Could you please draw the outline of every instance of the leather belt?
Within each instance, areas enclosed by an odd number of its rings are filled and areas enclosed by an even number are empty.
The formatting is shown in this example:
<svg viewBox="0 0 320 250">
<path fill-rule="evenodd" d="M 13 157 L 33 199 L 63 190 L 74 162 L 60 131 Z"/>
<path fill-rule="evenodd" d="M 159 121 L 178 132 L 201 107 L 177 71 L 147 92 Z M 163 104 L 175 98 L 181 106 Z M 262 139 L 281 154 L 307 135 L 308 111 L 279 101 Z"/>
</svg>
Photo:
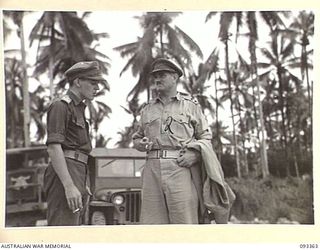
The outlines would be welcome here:
<svg viewBox="0 0 320 250">
<path fill-rule="evenodd" d="M 147 153 L 147 158 L 150 159 L 161 159 L 159 158 L 166 159 L 177 159 L 179 156 L 179 150 L 152 150 Z"/>
<path fill-rule="evenodd" d="M 70 158 L 86 164 L 88 163 L 88 155 L 84 153 L 78 151 L 70 150 L 64 150 L 64 155 L 66 158 Z"/>
</svg>

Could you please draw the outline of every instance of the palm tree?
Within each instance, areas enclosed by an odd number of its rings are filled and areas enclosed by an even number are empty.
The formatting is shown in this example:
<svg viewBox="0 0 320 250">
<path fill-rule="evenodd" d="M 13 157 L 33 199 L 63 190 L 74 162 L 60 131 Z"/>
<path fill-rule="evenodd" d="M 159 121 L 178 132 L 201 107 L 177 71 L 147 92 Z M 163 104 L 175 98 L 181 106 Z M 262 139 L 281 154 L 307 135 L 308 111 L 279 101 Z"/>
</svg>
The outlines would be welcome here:
<svg viewBox="0 0 320 250">
<path fill-rule="evenodd" d="M 231 120 L 232 118 L 233 133 L 234 151 L 236 162 L 237 172 L 237 176 L 241 179 L 241 175 L 240 162 L 238 152 L 238 143 L 236 133 L 235 118 L 234 109 L 234 105 L 232 97 L 232 92 L 231 77 L 229 67 L 229 42 L 231 34 L 229 32 L 230 27 L 232 23 L 233 19 L 236 19 L 236 26 L 237 36 L 240 26 L 242 25 L 241 18 L 241 12 L 222 12 L 220 16 L 220 28 L 218 37 L 221 40 L 225 47 L 225 70 L 226 80 L 228 87 L 230 102 Z M 211 12 L 206 16 L 206 22 L 218 13 L 216 12 Z"/>
<path fill-rule="evenodd" d="M 110 64 L 106 61 L 110 58 L 96 49 L 100 38 L 108 37 L 108 33 L 95 33 L 89 29 L 84 20 L 90 13 L 86 12 L 79 18 L 77 12 L 56 12 L 48 11 L 43 13 L 39 20 L 30 33 L 30 47 L 36 40 L 38 44 L 37 59 L 33 76 L 37 77 L 49 71 L 50 87 L 50 94 L 51 100 L 60 90 L 54 90 L 54 79 L 58 77 L 59 81 L 56 87 L 64 88 L 67 82 L 64 76 L 64 72 L 75 63 L 79 61 L 98 61 L 103 72 L 107 75 Z M 99 143 L 106 143 L 98 132 L 98 126 L 102 121 L 111 111 L 109 106 L 95 99 L 92 103 L 88 103 L 92 126 L 92 134 L 95 141 L 99 140 Z M 109 85 L 106 84 L 100 94 L 104 94 L 104 89 L 109 90 Z"/>
<path fill-rule="evenodd" d="M 312 37 L 314 33 L 314 15 L 312 12 L 300 11 L 298 17 L 294 18 L 294 22 L 290 24 L 289 29 L 285 32 L 292 32 L 294 36 L 293 39 L 296 39 L 298 44 L 301 46 L 300 62 L 301 70 L 301 78 L 303 82 L 306 77 L 308 94 L 310 114 L 312 114 L 312 96 L 311 94 L 312 90 L 312 86 L 310 83 L 309 74 L 309 70 L 312 66 L 309 61 L 309 55 L 314 51 L 312 50 L 308 51 L 307 48 L 310 43 L 310 37 Z"/>
<path fill-rule="evenodd" d="M 264 121 L 263 117 L 264 117 L 261 98 L 260 93 L 260 83 L 258 79 L 258 73 L 257 75 L 258 70 L 257 65 L 257 57 L 256 53 L 257 47 L 256 43 L 258 39 L 258 35 L 257 28 L 258 28 L 257 21 L 257 13 L 261 18 L 267 25 L 271 31 L 278 27 L 280 25 L 284 26 L 284 25 L 278 13 L 272 11 L 268 11 L 254 12 L 251 11 L 246 13 L 247 26 L 249 30 L 248 38 L 249 36 L 249 48 L 251 63 L 251 72 L 253 84 L 253 93 L 257 93 L 258 99 L 259 116 L 260 126 L 260 132 L 261 136 L 260 145 L 261 165 L 263 178 L 267 177 L 269 174 L 268 160 L 266 147 L 265 130 Z M 287 15 L 286 12 L 281 12 L 282 14 Z M 255 86 L 258 89 L 255 92 Z"/>
<path fill-rule="evenodd" d="M 205 95 L 206 90 L 211 86 L 205 86 L 206 79 L 206 75 L 208 75 L 204 72 L 207 71 L 206 64 L 199 63 L 198 72 L 197 74 L 194 72 L 188 76 L 188 77 L 181 80 L 181 83 L 185 90 L 189 94 L 197 99 L 201 107 L 203 112 L 207 110 L 212 114 L 214 109 L 213 108 L 211 104 L 207 95 Z"/>
<path fill-rule="evenodd" d="M 217 148 L 217 154 L 219 161 L 221 161 L 222 151 L 222 143 L 221 138 L 223 135 L 223 133 L 221 133 L 222 129 L 222 124 L 219 120 L 219 108 L 223 108 L 222 102 L 219 97 L 218 81 L 220 80 L 221 83 L 221 78 L 218 77 L 219 67 L 219 51 L 217 47 L 216 47 L 209 56 L 206 62 L 204 64 L 204 68 L 207 70 L 203 70 L 202 73 L 206 78 L 208 80 L 212 79 L 211 78 L 213 74 L 214 76 L 214 89 L 215 93 L 214 96 L 210 94 L 210 98 L 214 101 L 215 105 L 215 117 L 216 121 L 214 126 L 213 127 L 216 131 L 216 136 L 213 140 L 217 142 L 216 150 Z"/>
<path fill-rule="evenodd" d="M 23 131 L 23 115 L 21 111 L 23 108 L 23 101 L 21 97 L 23 94 L 23 86 L 24 76 L 22 63 L 18 59 L 14 58 L 7 57 L 5 52 L 4 69 L 5 78 L 6 102 L 6 133 L 7 135 L 6 140 L 7 148 L 22 147 L 24 139 Z"/>
<path fill-rule="evenodd" d="M 281 117 L 282 134 L 281 139 L 284 148 L 286 161 L 286 172 L 289 177 L 290 174 L 288 152 L 288 125 L 289 127 L 288 115 L 287 115 L 290 109 L 287 102 L 286 97 L 290 93 L 289 86 L 289 79 L 293 81 L 298 85 L 300 84 L 301 80 L 299 79 L 290 72 L 289 68 L 296 66 L 292 62 L 292 58 L 294 46 L 294 41 L 285 37 L 277 30 L 276 30 L 271 33 L 272 40 L 270 44 L 270 49 L 264 48 L 261 50 L 263 54 L 269 62 L 267 63 L 259 63 L 258 65 L 267 69 L 268 69 L 265 75 L 270 73 L 275 72 L 278 85 L 278 91 L 279 105 Z"/>
<path fill-rule="evenodd" d="M 239 35 L 240 28 L 243 24 L 242 19 L 245 17 L 247 21 L 247 25 L 249 29 L 249 49 L 251 61 L 251 73 L 254 84 L 253 86 L 257 86 L 258 90 L 258 103 L 259 111 L 260 129 L 262 137 L 261 140 L 261 153 L 263 178 L 269 174 L 268 171 L 268 167 L 266 149 L 264 134 L 263 113 L 260 95 L 259 84 L 257 80 L 257 70 L 256 47 L 256 42 L 258 38 L 257 29 L 257 25 L 256 12 L 222 12 L 220 18 L 220 31 L 219 36 L 220 38 L 224 37 L 226 52 L 227 50 L 227 40 L 228 34 L 231 24 L 234 19 L 236 20 L 236 42 Z M 261 17 L 267 24 L 270 28 L 274 28 L 277 24 L 282 22 L 277 13 L 273 12 L 258 12 Z M 206 21 L 216 14 L 216 12 L 210 12 L 207 16 Z M 226 74 L 228 79 L 228 70 L 226 67 Z M 255 106 L 253 106 L 255 114 L 256 114 Z"/>
<path fill-rule="evenodd" d="M 129 57 L 129 60 L 121 72 L 120 76 L 131 67 L 131 69 L 134 77 L 140 75 L 138 81 L 131 91 L 129 92 L 128 97 L 132 96 L 134 100 L 139 94 L 145 90 L 147 90 L 148 98 L 150 98 L 149 87 L 150 83 L 149 74 L 151 70 L 150 66 L 155 57 L 169 57 L 175 60 L 184 70 L 191 68 L 191 55 L 188 50 L 195 52 L 197 56 L 202 57 L 202 53 L 198 45 L 184 32 L 177 26 L 172 27 L 171 24 L 176 17 L 182 13 L 179 12 L 147 12 L 138 18 L 143 31 L 142 37 L 138 37 L 138 41 L 120 46 L 113 49 L 120 52 L 121 57 Z M 183 41 L 189 49 L 186 49 L 182 44 Z"/>
<path fill-rule="evenodd" d="M 57 85 L 63 88 L 66 83 L 63 73 L 76 62 L 90 60 L 96 60 L 100 62 L 100 66 L 105 74 L 108 72 L 109 63 L 107 61 L 108 57 L 94 48 L 99 44 L 97 44 L 92 48 L 92 43 L 99 40 L 101 38 L 108 37 L 107 33 L 96 34 L 90 30 L 84 20 L 90 13 L 89 12 L 85 12 L 82 17 L 78 17 L 77 12 L 61 12 L 45 11 L 42 15 L 30 33 L 30 47 L 36 41 L 38 41 L 38 45 L 37 58 L 34 72 L 35 78 L 49 70 L 50 88 L 50 95 L 52 99 L 54 95 L 54 86 L 53 81 L 56 76 L 60 76 L 61 81 Z"/>
<path fill-rule="evenodd" d="M 24 12 L 22 11 L 4 11 L 4 16 L 13 20 L 14 24 L 16 24 L 18 28 L 17 33 L 17 34 L 20 39 L 20 43 L 21 59 L 23 74 L 23 123 L 24 145 L 29 147 L 30 143 L 30 111 L 29 107 L 30 105 L 29 88 L 29 84 L 27 72 L 26 53 L 25 45 L 24 26 L 23 22 Z"/>
<path fill-rule="evenodd" d="M 290 24 L 289 29 L 282 31 L 287 35 L 299 45 L 301 46 L 301 51 L 300 55 L 292 59 L 292 62 L 296 64 L 300 68 L 302 84 L 306 79 L 307 88 L 308 100 L 309 112 L 309 118 L 311 122 L 311 128 L 313 127 L 313 123 L 312 108 L 313 104 L 312 87 L 313 89 L 312 83 L 309 78 L 309 70 L 312 69 L 312 61 L 309 56 L 313 54 L 313 49 L 307 49 L 310 44 L 310 38 L 312 38 L 314 33 L 314 15 L 312 12 L 300 11 L 298 16 L 294 18 L 293 22 Z M 312 158 L 312 130 L 310 130 L 310 135 L 308 136 L 310 139 L 310 158 Z M 300 92 L 304 91 L 302 85 L 298 90 Z M 304 95 L 301 92 L 300 96 Z"/>
<path fill-rule="evenodd" d="M 246 143 L 250 137 L 249 133 L 252 127 L 252 121 L 248 115 L 252 111 L 253 99 L 253 95 L 250 94 L 249 90 L 251 86 L 251 82 L 249 81 L 250 73 L 247 63 L 243 63 L 244 61 L 239 54 L 239 61 L 232 64 L 230 70 L 231 74 L 231 78 L 234 86 L 234 96 L 231 98 L 234 98 L 235 110 L 237 111 L 239 124 L 239 130 L 240 132 L 238 137 L 242 144 L 242 149 L 238 152 L 243 152 L 242 157 L 244 169 L 244 174 L 248 175 L 249 171 L 247 155 L 246 148 Z"/>
</svg>

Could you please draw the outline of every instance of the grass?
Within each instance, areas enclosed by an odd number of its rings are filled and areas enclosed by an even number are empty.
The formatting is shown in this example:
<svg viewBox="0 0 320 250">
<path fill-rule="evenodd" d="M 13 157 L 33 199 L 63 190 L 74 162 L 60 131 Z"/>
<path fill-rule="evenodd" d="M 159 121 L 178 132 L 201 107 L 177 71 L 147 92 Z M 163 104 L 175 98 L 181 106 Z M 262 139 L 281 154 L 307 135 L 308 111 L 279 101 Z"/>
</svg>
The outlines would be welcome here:
<svg viewBox="0 0 320 250">
<path fill-rule="evenodd" d="M 235 178 L 228 178 L 227 181 L 235 193 L 237 197 L 231 210 L 231 214 L 241 221 L 251 221 L 257 218 L 260 220 L 266 220 L 270 223 L 277 223 L 280 218 L 284 218 L 290 221 L 295 221 L 301 224 L 314 224 L 313 205 L 313 199 L 312 182 L 290 177 L 285 179 L 270 177 L 266 179 L 243 178 L 241 179 Z"/>
</svg>

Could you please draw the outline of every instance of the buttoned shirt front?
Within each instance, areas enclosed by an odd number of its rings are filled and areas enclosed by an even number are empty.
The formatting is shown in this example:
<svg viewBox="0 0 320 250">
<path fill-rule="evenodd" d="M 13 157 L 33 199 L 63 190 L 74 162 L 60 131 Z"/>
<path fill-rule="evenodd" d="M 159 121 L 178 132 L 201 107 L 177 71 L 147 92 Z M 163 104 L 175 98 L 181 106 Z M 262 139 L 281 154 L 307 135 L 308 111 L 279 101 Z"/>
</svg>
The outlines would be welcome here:
<svg viewBox="0 0 320 250">
<path fill-rule="evenodd" d="M 152 149 L 180 149 L 184 147 L 189 143 L 196 140 L 206 139 L 210 140 L 212 136 L 209 130 L 207 121 L 199 105 L 188 96 L 179 93 L 174 97 L 172 97 L 169 103 L 165 104 L 162 101 L 159 97 L 153 100 L 143 108 L 137 132 L 133 135 L 133 139 L 140 139 L 145 136 L 149 138 L 153 143 Z"/>
<path fill-rule="evenodd" d="M 66 95 L 62 97 L 57 99 L 50 105 L 47 115 L 47 130 L 48 132 L 47 145 L 51 143 L 58 143 L 62 145 L 62 149 L 77 150 L 84 153 L 89 154 L 92 149 L 92 147 L 89 135 L 89 126 L 85 118 L 84 112 L 86 105 L 81 101 L 79 97 L 69 90 Z"/>
</svg>

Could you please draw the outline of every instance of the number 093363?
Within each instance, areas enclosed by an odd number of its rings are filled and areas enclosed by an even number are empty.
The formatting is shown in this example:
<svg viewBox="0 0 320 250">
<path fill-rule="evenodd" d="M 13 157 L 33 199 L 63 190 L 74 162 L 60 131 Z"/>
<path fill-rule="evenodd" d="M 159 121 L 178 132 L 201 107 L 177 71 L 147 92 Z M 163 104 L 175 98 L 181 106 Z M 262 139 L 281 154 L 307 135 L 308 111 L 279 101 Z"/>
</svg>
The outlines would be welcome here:
<svg viewBox="0 0 320 250">
<path fill-rule="evenodd" d="M 317 249 L 319 245 L 317 244 L 311 244 L 303 243 L 305 244 L 301 244 L 299 245 L 301 249 Z"/>
</svg>

